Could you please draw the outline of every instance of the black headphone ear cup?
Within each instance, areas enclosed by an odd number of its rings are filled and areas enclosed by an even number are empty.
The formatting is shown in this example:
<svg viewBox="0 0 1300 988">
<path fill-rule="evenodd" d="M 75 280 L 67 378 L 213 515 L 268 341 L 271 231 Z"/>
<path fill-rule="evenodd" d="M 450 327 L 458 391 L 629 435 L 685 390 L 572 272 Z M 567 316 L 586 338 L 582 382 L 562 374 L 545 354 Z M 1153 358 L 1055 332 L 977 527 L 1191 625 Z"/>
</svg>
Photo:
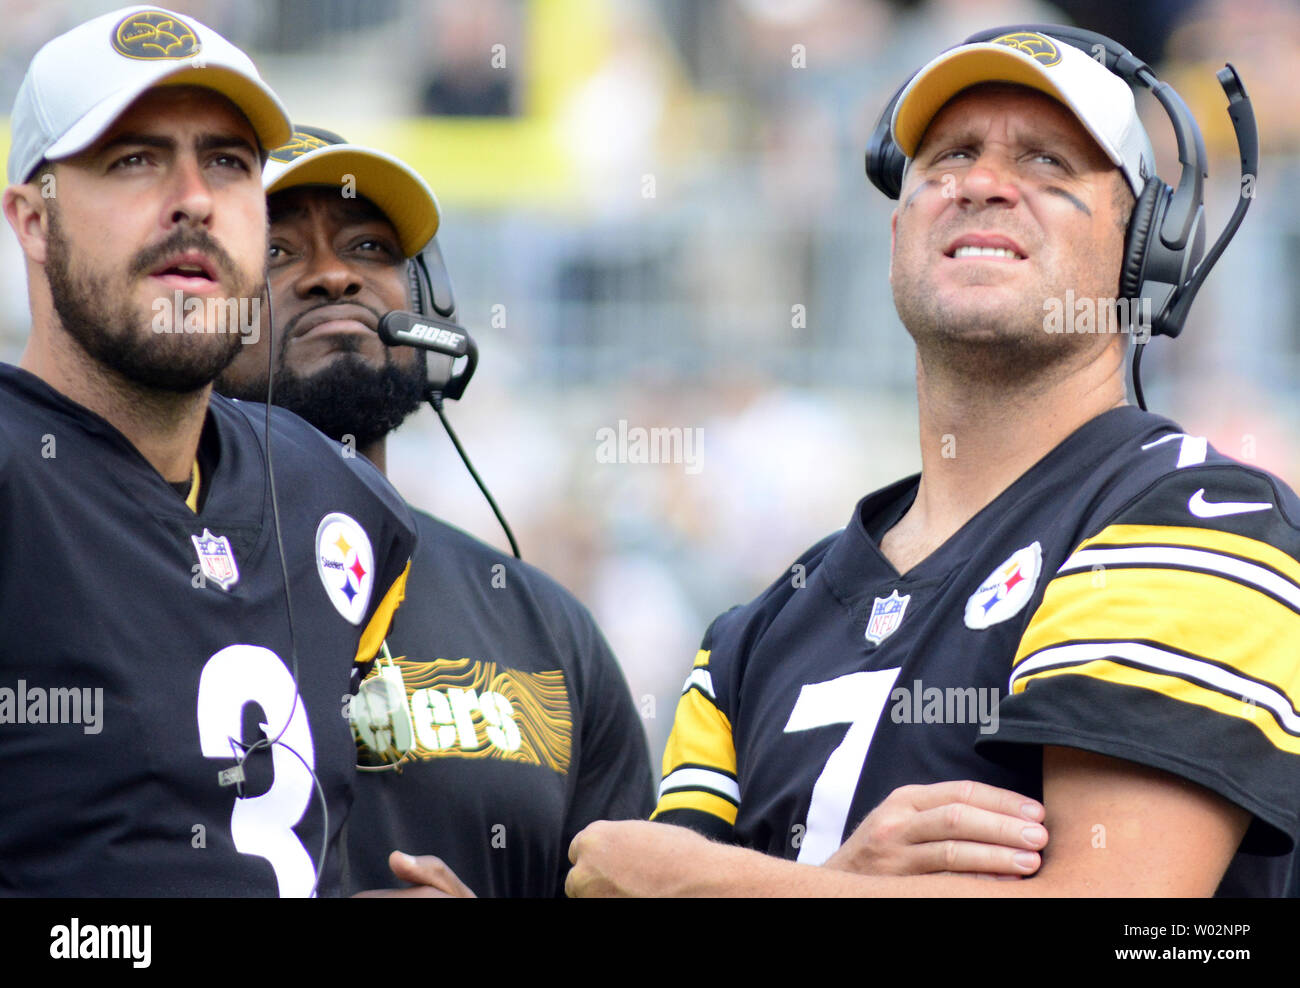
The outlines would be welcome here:
<svg viewBox="0 0 1300 988">
<path fill-rule="evenodd" d="M 455 321 L 456 310 L 453 290 L 449 274 L 436 238 L 430 241 L 421 252 L 412 259 L 412 264 L 417 276 L 423 305 L 421 314 L 431 316 L 435 315 Z"/>
<path fill-rule="evenodd" d="M 900 194 L 907 158 L 892 139 L 887 124 L 882 134 L 874 135 L 868 145 L 865 161 L 866 173 L 871 183 L 889 198 L 897 200 Z"/>
<path fill-rule="evenodd" d="M 866 146 L 865 161 L 865 171 L 870 182 L 890 199 L 899 199 L 903 177 L 908 158 L 893 139 L 891 124 L 895 105 L 910 81 L 910 76 L 908 81 L 898 88 L 885 107 L 875 125 Z"/>
<path fill-rule="evenodd" d="M 1138 299 L 1151 231 L 1159 225 L 1157 213 L 1164 213 L 1159 207 L 1168 199 L 1169 187 L 1159 179 L 1153 176 L 1147 182 L 1133 209 L 1127 229 L 1119 285 L 1119 299 Z"/>
<path fill-rule="evenodd" d="M 891 140 L 886 149 L 882 160 L 883 180 L 888 183 L 888 187 L 891 191 L 890 198 L 897 200 L 901 194 L 901 189 L 908 159 L 896 143 Z"/>
</svg>

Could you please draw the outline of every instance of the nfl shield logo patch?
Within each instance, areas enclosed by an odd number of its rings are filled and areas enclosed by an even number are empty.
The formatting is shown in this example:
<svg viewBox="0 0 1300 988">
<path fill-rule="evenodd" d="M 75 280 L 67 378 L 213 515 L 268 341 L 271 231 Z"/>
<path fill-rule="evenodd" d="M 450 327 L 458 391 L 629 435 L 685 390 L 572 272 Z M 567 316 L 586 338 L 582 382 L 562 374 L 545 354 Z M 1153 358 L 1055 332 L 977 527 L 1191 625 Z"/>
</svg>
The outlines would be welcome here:
<svg viewBox="0 0 1300 988">
<path fill-rule="evenodd" d="M 867 640 L 875 645 L 879 644 L 899 627 L 910 599 L 910 595 L 900 597 L 896 588 L 888 598 L 875 598 L 865 634 Z"/>
<path fill-rule="evenodd" d="M 201 536 L 191 536 L 198 557 L 201 573 L 204 578 L 218 584 L 222 590 L 229 590 L 239 579 L 238 569 L 229 540 L 224 536 L 216 537 L 206 527 Z"/>
</svg>

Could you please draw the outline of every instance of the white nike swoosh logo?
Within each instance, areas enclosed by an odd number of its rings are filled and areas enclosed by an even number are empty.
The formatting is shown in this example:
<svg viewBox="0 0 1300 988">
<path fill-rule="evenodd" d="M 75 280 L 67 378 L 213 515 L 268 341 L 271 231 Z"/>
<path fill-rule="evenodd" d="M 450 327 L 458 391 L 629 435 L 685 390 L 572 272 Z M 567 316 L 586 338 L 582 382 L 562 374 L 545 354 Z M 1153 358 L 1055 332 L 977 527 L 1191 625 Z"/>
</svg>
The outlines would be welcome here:
<svg viewBox="0 0 1300 988">
<path fill-rule="evenodd" d="M 1202 488 L 1193 494 L 1188 503 L 1188 509 L 1193 515 L 1203 518 L 1211 518 L 1270 509 L 1274 506 L 1270 503 L 1250 502 L 1220 502 L 1214 503 L 1206 502 L 1204 498 L 1205 490 Z"/>
</svg>

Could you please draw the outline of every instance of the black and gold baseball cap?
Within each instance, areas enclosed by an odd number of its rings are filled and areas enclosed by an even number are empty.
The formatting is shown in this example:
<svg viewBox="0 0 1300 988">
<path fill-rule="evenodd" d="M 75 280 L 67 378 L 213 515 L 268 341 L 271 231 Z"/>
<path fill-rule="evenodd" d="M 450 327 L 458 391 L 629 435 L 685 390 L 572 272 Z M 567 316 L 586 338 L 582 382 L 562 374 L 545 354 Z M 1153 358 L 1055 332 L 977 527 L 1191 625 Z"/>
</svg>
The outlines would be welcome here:
<svg viewBox="0 0 1300 988">
<path fill-rule="evenodd" d="M 366 198 L 384 213 L 395 229 L 406 257 L 411 258 L 421 251 L 437 232 L 440 222 L 440 210 L 434 193 L 422 177 L 398 158 L 376 149 L 349 143 L 338 134 L 317 127 L 295 126 L 289 142 L 273 150 L 264 168 L 263 181 L 267 195 L 302 186 L 324 186 Z"/>
</svg>

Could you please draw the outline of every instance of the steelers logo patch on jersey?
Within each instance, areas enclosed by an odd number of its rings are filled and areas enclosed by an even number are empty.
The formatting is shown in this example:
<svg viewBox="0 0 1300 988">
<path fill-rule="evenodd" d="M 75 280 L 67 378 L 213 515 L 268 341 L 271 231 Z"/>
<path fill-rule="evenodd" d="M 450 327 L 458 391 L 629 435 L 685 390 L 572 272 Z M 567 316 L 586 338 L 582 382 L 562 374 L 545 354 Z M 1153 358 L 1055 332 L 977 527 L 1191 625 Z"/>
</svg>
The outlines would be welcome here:
<svg viewBox="0 0 1300 988">
<path fill-rule="evenodd" d="M 330 600 L 341 615 L 353 625 L 360 625 L 365 614 L 374 584 L 374 562 L 371 544 L 361 525 L 348 515 L 341 513 L 331 513 L 322 518 L 316 534 L 316 556 L 318 572 Z"/>
<path fill-rule="evenodd" d="M 992 43 L 1005 45 L 1016 49 L 1033 58 L 1043 66 L 1050 67 L 1058 64 L 1061 60 L 1060 50 L 1050 38 L 1035 32 L 1016 32 L 995 38 Z"/>
<path fill-rule="evenodd" d="M 181 59 L 197 54 L 201 47 L 196 31 L 181 19 L 165 11 L 154 9 L 132 13 L 117 24 L 113 32 L 112 43 L 115 50 L 125 57 L 144 60 Z"/>
<path fill-rule="evenodd" d="M 965 625 L 974 630 L 982 630 L 1012 617 L 1022 609 L 1033 594 L 1041 567 L 1041 544 L 1037 541 L 1018 550 L 995 570 L 968 599 L 965 611 Z"/>
</svg>

